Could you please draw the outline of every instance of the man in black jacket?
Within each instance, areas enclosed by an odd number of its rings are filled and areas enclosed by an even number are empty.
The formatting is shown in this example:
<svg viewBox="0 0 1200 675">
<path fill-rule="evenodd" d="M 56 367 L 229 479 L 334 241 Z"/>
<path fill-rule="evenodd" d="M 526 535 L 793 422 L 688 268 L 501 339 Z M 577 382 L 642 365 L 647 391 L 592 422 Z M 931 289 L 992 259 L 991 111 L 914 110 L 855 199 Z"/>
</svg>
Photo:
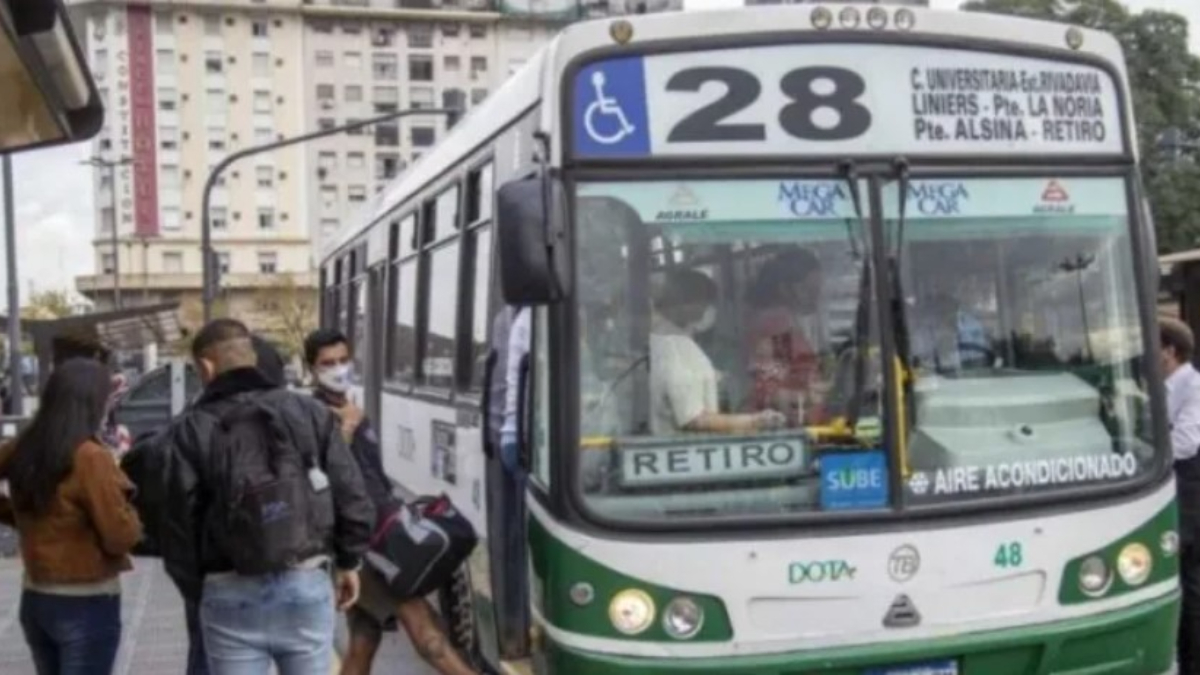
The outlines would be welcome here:
<svg viewBox="0 0 1200 675">
<path fill-rule="evenodd" d="M 274 661 L 281 675 L 305 675 L 328 672 L 331 667 L 335 601 L 327 572 L 331 564 L 335 570 L 338 608 L 345 610 L 357 600 L 358 570 L 373 527 L 374 511 L 366 495 L 362 477 L 341 436 L 338 420 L 323 406 L 305 395 L 283 391 L 256 368 L 257 358 L 249 330 L 236 320 L 219 319 L 202 328 L 192 344 L 192 357 L 206 388 L 198 400 L 170 425 L 151 461 L 144 461 L 135 479 L 143 493 L 139 511 L 155 515 L 145 524 L 158 541 L 167 571 L 188 602 L 199 602 L 204 645 L 212 673 L 219 675 L 236 662 L 241 669 L 250 664 L 265 675 Z M 334 514 L 332 529 L 314 535 L 313 549 L 322 551 L 280 573 L 249 577 L 236 573 L 217 519 L 219 505 L 211 496 L 216 486 L 212 458 L 214 437 L 221 417 L 237 408 L 267 401 L 289 432 L 292 441 L 303 453 L 317 457 L 317 478 L 309 477 L 331 491 Z"/>
</svg>

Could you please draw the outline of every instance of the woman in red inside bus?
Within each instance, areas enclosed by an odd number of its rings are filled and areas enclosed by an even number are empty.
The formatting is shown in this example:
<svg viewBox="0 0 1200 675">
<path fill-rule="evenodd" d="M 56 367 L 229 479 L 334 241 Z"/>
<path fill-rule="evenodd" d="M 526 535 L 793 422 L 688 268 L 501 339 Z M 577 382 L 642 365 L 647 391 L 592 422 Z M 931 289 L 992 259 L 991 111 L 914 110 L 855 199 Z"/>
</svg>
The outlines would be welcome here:
<svg viewBox="0 0 1200 675">
<path fill-rule="evenodd" d="M 751 409 L 770 408 L 783 411 L 792 427 L 825 422 L 827 415 L 816 386 L 820 378 L 818 352 L 814 345 L 820 345 L 819 316 L 821 285 L 821 268 L 816 256 L 805 248 L 781 254 L 763 265 L 748 295 L 750 314 L 748 339 L 750 372 L 752 377 Z"/>
</svg>

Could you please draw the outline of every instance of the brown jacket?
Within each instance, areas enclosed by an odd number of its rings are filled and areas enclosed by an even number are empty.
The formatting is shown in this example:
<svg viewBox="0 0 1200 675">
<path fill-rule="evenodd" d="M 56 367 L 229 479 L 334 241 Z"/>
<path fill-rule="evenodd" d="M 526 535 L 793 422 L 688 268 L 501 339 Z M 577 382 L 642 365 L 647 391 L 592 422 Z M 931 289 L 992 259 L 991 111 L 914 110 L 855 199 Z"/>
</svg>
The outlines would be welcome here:
<svg viewBox="0 0 1200 675">
<path fill-rule="evenodd" d="M 142 536 L 142 526 L 128 496 L 133 487 L 118 465 L 112 453 L 97 442 L 88 439 L 77 449 L 72 470 L 58 487 L 56 495 L 47 512 L 40 516 L 15 510 L 10 497 L 0 497 L 0 522 L 15 526 L 20 534 L 22 555 L 27 576 L 35 583 L 50 584 L 94 583 L 107 580 L 133 568 L 129 553 Z M 5 480 L 16 443 L 10 442 L 0 448 L 0 480 Z"/>
</svg>

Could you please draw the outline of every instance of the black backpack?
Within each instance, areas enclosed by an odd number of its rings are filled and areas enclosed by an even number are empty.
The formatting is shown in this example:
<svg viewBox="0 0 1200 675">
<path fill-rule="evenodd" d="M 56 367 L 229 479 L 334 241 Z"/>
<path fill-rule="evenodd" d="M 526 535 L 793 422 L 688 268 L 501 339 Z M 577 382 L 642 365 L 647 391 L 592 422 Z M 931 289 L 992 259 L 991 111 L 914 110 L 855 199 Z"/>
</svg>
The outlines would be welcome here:
<svg viewBox="0 0 1200 675">
<path fill-rule="evenodd" d="M 328 479 L 313 453 L 298 447 L 281 411 L 267 394 L 248 402 L 240 400 L 229 410 L 220 415 L 210 447 L 215 505 L 210 529 L 221 553 L 229 559 L 238 574 L 252 576 L 284 571 L 307 559 L 326 552 L 326 535 L 333 525 L 333 502 Z M 312 448 L 316 443 L 303 443 L 304 448 Z"/>
</svg>

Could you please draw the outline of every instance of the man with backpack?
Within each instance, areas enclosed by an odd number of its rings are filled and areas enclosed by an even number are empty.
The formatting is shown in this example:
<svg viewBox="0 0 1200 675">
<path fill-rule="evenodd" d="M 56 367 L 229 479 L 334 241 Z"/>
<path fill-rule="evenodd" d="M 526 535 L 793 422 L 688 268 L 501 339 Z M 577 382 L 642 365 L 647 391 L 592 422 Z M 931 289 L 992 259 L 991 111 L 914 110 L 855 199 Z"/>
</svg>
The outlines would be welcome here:
<svg viewBox="0 0 1200 675">
<path fill-rule="evenodd" d="M 350 636 L 348 650 L 343 656 L 342 675 L 369 675 L 384 632 L 396 629 L 397 618 L 421 657 L 443 675 L 472 675 L 476 673 L 454 649 L 442 628 L 434 611 L 424 597 L 395 597 L 383 576 L 368 560 L 361 573 L 362 593 L 357 604 L 346 612 Z M 363 412 L 346 396 L 352 380 L 353 368 L 348 341 L 340 331 L 320 328 L 305 339 L 304 352 L 305 362 L 316 380 L 315 398 L 327 406 L 340 420 L 342 434 L 361 470 L 366 488 L 375 509 L 378 522 L 386 523 L 402 504 L 394 495 L 383 465 L 378 436 Z"/>
<path fill-rule="evenodd" d="M 337 417 L 309 397 L 283 389 L 257 369 L 257 355 L 248 329 L 238 321 L 218 318 L 201 329 L 192 343 L 192 357 L 206 389 L 164 434 L 153 474 L 140 477 L 163 504 L 141 504 L 142 510 L 158 511 L 156 534 L 167 571 L 188 601 L 198 602 L 203 643 L 212 675 L 256 673 L 267 675 L 273 662 L 280 675 L 316 675 L 332 669 L 336 606 L 344 611 L 358 599 L 360 558 L 367 547 L 374 518 L 361 475 L 342 438 Z"/>
</svg>

